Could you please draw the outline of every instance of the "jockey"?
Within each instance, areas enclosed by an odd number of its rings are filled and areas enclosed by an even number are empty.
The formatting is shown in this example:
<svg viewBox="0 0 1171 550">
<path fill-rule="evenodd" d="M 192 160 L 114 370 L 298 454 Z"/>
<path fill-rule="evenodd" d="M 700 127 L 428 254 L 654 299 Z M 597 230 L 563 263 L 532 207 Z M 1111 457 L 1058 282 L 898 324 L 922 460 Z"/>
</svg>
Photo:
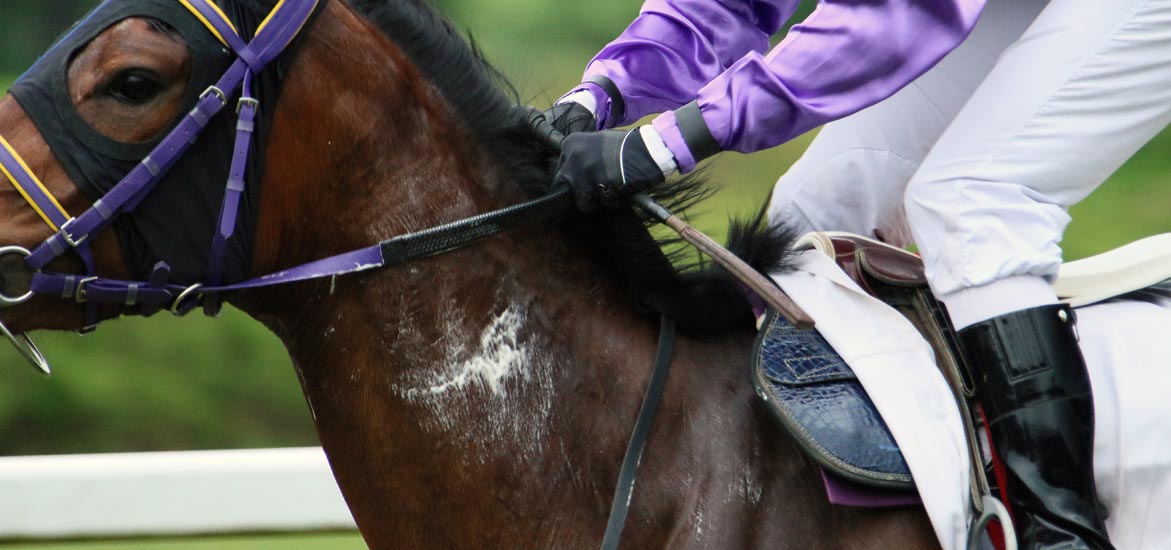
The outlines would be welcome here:
<svg viewBox="0 0 1171 550">
<path fill-rule="evenodd" d="M 917 244 L 933 291 L 947 305 L 968 362 L 975 371 L 995 450 L 1007 470 L 1004 490 L 1023 547 L 1033 549 L 1111 549 L 1093 482 L 1093 411 L 1088 375 L 1078 347 L 1073 311 L 1059 303 L 1050 285 L 1061 262 L 1060 238 L 1069 220 L 1066 208 L 1082 199 L 1171 120 L 1171 0 L 987 0 L 921 0 L 826 0 L 767 54 L 769 37 L 794 13 L 798 0 L 646 0 L 638 18 L 588 64 L 583 81 L 545 114 L 567 135 L 555 180 L 572 186 L 578 207 L 585 211 L 617 205 L 617 197 L 645 190 L 675 172 L 691 172 L 699 161 L 725 150 L 752 152 L 777 145 L 827 123 L 805 155 L 778 181 L 769 211 L 771 220 L 810 230 L 850 230 L 901 245 Z M 651 123 L 628 131 L 606 130 L 661 112 Z"/>
</svg>

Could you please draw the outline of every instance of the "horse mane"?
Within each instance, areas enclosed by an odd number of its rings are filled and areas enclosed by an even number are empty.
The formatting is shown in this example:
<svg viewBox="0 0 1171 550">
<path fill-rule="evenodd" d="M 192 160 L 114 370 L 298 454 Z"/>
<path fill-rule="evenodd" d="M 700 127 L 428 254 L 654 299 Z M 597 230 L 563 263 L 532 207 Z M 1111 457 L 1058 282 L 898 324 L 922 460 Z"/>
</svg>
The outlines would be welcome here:
<svg viewBox="0 0 1171 550">
<path fill-rule="evenodd" d="M 519 104 L 519 95 L 504 75 L 487 62 L 471 37 L 465 38 L 444 15 L 423 0 L 349 0 L 353 6 L 405 52 L 419 70 L 434 84 L 479 141 L 501 165 L 501 171 L 530 198 L 550 193 L 556 156 L 537 142 L 513 106 Z M 634 307 L 647 316 L 662 314 L 675 319 L 680 332 L 695 337 L 714 337 L 752 327 L 753 317 L 745 293 L 730 274 L 690 255 L 675 239 L 655 239 L 648 230 L 649 219 L 631 208 L 618 211 L 569 215 L 563 222 L 572 238 L 593 250 L 601 262 L 627 280 Z M 785 228 L 767 227 L 763 210 L 750 220 L 733 223 L 730 233 L 732 250 L 764 272 L 785 270 L 793 234 Z M 702 175 L 674 179 L 656 188 L 653 197 L 674 211 L 682 211 L 711 193 Z"/>
</svg>

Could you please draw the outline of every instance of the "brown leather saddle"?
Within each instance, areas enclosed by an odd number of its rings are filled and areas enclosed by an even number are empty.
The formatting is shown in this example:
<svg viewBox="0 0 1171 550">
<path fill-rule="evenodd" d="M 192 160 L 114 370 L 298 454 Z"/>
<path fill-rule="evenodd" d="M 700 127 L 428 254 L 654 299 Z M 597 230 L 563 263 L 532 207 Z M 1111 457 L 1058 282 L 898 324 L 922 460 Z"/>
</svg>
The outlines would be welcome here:
<svg viewBox="0 0 1171 550">
<path fill-rule="evenodd" d="M 974 392 L 971 372 L 963 362 L 957 335 L 944 306 L 934 296 L 928 286 L 922 261 L 916 254 L 858 235 L 836 232 L 824 232 L 807 234 L 798 244 L 812 247 L 833 257 L 840 268 L 857 284 L 869 294 L 893 307 L 906 317 L 935 350 L 937 362 L 946 373 L 950 370 L 960 374 L 960 389 L 965 396 L 971 397 Z"/>
</svg>

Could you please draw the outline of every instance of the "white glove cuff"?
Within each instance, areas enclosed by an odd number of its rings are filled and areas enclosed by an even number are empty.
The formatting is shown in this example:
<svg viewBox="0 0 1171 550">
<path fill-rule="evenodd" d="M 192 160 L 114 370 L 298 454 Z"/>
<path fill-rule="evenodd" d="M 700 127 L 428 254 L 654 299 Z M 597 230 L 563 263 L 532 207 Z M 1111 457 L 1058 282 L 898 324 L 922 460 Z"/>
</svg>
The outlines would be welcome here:
<svg viewBox="0 0 1171 550">
<path fill-rule="evenodd" d="M 570 93 L 558 100 L 555 104 L 562 104 L 572 102 L 580 104 L 588 110 L 597 118 L 597 102 L 596 98 L 592 92 L 586 89 L 581 89 Z"/>
<path fill-rule="evenodd" d="M 665 176 L 670 176 L 678 170 L 678 165 L 671 151 L 666 145 L 658 131 L 651 125 L 640 126 L 639 130 L 642 138 L 651 156 Z"/>
</svg>

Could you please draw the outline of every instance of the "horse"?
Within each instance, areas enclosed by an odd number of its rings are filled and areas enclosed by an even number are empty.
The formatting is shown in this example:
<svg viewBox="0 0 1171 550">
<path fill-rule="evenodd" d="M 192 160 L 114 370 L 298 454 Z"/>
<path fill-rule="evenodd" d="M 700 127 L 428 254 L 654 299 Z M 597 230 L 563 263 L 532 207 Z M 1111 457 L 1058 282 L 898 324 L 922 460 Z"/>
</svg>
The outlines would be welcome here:
<svg viewBox="0 0 1171 550">
<path fill-rule="evenodd" d="M 277 334 L 289 352 L 329 463 L 366 543 L 373 548 L 591 548 L 600 545 L 623 454 L 651 373 L 661 315 L 675 319 L 680 331 L 658 415 L 649 435 L 621 548 L 922 549 L 939 547 L 922 507 L 867 509 L 830 505 L 816 467 L 761 406 L 746 373 L 754 334 L 752 310 L 733 280 L 719 271 L 696 272 L 674 265 L 632 210 L 587 215 L 571 212 L 493 236 L 468 247 L 401 266 L 287 285 L 230 292 L 222 297 Z M 548 194 L 553 155 L 526 131 L 514 108 L 516 93 L 443 16 L 421 0 L 322 0 L 313 18 L 301 29 L 295 54 L 270 77 L 281 81 L 263 148 L 247 276 L 259 276 Z M 139 15 L 112 23 L 68 59 L 67 84 L 72 107 L 98 134 L 125 143 L 146 142 L 175 124 L 202 60 L 167 23 Z M 0 102 L 0 132 L 66 212 L 80 212 L 95 206 L 21 103 L 9 95 Z M 17 335 L 35 329 L 80 330 L 90 323 L 87 305 L 41 295 L 0 311 L 0 321 Z M 4 243 L 30 249 L 54 234 L 20 195 L 7 186 L 0 195 L 0 234 Z M 116 280 L 137 276 L 124 234 L 106 231 L 90 242 L 96 274 Z M 219 1 L 225 11 L 259 21 L 274 4 L 263 0 Z M 780 242 L 758 226 L 744 229 L 761 244 L 747 255 L 778 261 Z M 28 278 L 17 262 L 2 262 L 5 289 Z M 96 313 L 100 319 L 143 312 L 138 306 L 106 305 Z M 67 254 L 47 267 L 81 274 L 84 262 Z M 662 192 L 685 202 L 698 188 L 686 182 Z M 149 199 L 124 217 L 135 223 L 157 206 Z"/>
</svg>

